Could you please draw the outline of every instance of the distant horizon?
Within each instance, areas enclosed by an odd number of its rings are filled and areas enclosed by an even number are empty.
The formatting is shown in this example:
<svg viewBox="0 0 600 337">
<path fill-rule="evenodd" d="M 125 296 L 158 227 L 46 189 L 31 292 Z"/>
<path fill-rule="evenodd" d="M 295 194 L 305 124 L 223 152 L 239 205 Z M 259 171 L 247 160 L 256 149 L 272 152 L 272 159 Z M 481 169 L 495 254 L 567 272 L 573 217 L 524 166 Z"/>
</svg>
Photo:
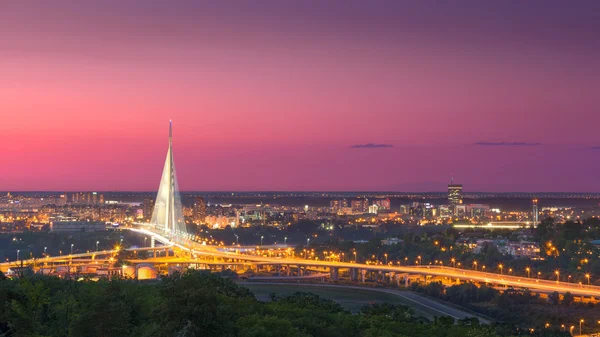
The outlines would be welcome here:
<svg viewBox="0 0 600 337">
<path fill-rule="evenodd" d="M 345 193 L 349 194 L 374 193 L 390 194 L 394 193 L 399 194 L 446 194 L 447 190 L 439 191 L 404 191 L 382 190 L 180 190 L 180 194 L 193 193 Z M 8 191 L 0 191 L 0 194 L 13 193 L 79 193 L 83 192 L 112 193 L 156 193 L 159 191 L 145 190 L 12 190 Z M 570 191 L 504 191 L 500 192 L 496 191 L 463 191 L 463 195 L 476 194 L 596 194 L 600 195 L 600 192 Z"/>
</svg>

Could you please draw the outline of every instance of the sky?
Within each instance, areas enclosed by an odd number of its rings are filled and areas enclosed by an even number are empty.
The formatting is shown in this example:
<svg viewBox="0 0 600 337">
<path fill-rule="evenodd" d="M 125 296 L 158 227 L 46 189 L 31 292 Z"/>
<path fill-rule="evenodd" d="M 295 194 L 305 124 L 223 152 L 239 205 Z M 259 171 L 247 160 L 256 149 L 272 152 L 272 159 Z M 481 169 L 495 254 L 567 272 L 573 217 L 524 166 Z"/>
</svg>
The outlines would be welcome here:
<svg viewBox="0 0 600 337">
<path fill-rule="evenodd" d="M 530 0 L 483 1 L 319 0 L 291 1 L 271 0 L 255 1 L 61 0 L 9 0 L 0 2 L 0 190 L 115 191 L 157 191 L 168 143 L 168 122 L 173 119 L 175 160 L 181 191 L 237 190 L 444 191 L 452 176 L 468 191 L 561 191 L 600 192 L 600 1 Z"/>
</svg>

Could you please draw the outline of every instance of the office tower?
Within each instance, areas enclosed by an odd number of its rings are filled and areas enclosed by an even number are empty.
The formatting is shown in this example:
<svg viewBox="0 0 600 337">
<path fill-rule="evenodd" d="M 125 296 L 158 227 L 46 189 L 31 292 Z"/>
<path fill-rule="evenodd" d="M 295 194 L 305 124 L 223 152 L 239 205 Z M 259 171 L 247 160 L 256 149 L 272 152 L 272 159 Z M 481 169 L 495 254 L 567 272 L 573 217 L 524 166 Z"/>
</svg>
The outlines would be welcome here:
<svg viewBox="0 0 600 337">
<path fill-rule="evenodd" d="M 463 188 L 462 184 L 454 184 L 454 180 L 452 177 L 451 182 L 452 183 L 448 185 L 448 200 L 451 205 L 458 205 L 463 203 Z"/>
</svg>

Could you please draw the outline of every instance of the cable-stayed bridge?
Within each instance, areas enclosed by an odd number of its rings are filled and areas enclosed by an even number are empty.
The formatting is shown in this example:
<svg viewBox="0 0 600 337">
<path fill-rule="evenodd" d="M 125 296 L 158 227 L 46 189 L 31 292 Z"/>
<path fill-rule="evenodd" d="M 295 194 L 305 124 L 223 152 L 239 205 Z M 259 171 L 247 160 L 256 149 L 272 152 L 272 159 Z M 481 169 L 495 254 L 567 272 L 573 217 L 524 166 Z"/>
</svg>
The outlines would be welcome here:
<svg viewBox="0 0 600 337">
<path fill-rule="evenodd" d="M 249 268 L 257 271 L 261 269 L 276 273 L 282 277 L 290 276 L 299 279 L 313 275 L 327 275 L 333 281 L 347 276 L 351 281 L 364 282 L 368 278 L 373 280 L 405 286 L 412 280 L 440 280 L 448 284 L 463 282 L 473 282 L 503 287 L 526 288 L 536 292 L 545 293 L 557 291 L 563 293 L 569 292 L 576 296 L 600 298 L 600 287 L 596 286 L 545 280 L 440 266 L 403 266 L 364 264 L 360 263 L 303 259 L 290 254 L 291 247 L 275 247 L 265 251 L 266 247 L 247 247 L 243 250 L 240 246 L 222 247 L 206 245 L 195 241 L 194 236 L 187 233 L 183 215 L 173 155 L 172 136 L 172 122 L 169 124 L 169 145 L 156 199 L 151 222 L 147 224 L 133 224 L 122 229 L 151 238 L 152 247 L 125 249 L 132 252 L 154 251 L 154 257 L 146 259 L 138 258 L 126 259 L 131 264 L 153 264 L 157 266 L 175 265 L 193 268 L 244 270 Z M 120 253 L 119 249 L 67 255 L 0 263 L 0 270 L 4 272 L 22 266 L 31 266 L 35 269 L 63 266 L 80 266 L 106 264 L 112 264 L 116 255 Z M 162 246 L 155 246 L 153 242 L 159 242 Z"/>
</svg>

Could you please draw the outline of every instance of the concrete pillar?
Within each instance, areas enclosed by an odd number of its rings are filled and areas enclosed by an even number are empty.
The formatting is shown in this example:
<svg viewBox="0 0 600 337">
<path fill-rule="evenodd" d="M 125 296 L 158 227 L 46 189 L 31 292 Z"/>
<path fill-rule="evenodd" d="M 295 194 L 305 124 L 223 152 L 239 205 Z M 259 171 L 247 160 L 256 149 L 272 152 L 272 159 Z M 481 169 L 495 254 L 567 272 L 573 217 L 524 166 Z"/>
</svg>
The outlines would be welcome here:
<svg viewBox="0 0 600 337">
<path fill-rule="evenodd" d="M 349 272 L 350 272 L 350 280 L 353 281 L 357 281 L 358 279 L 358 270 L 355 268 L 351 268 Z"/>
<path fill-rule="evenodd" d="M 393 272 L 389 272 L 389 283 L 392 284 L 394 283 L 395 273 Z"/>
<path fill-rule="evenodd" d="M 362 283 L 365 283 L 365 278 L 367 271 L 363 269 L 361 271 L 360 269 L 361 279 Z"/>
<path fill-rule="evenodd" d="M 330 279 L 333 281 L 337 281 L 339 278 L 339 268 L 335 267 L 331 267 L 333 268 L 330 268 Z"/>
</svg>

